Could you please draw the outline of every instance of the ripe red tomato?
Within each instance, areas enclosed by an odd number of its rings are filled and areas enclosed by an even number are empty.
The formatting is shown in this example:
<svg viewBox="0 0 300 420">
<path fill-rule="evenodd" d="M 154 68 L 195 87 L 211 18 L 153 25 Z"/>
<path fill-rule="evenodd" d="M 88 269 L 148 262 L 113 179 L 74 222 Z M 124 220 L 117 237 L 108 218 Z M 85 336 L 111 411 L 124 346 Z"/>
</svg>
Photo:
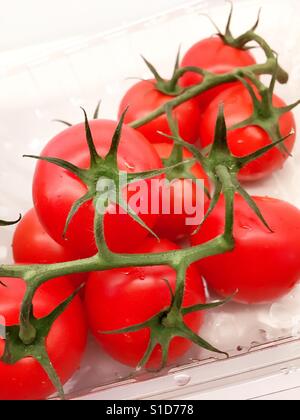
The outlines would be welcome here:
<svg viewBox="0 0 300 420">
<path fill-rule="evenodd" d="M 170 305 L 172 297 L 164 280 L 168 280 L 174 292 L 175 289 L 176 277 L 174 269 L 160 266 L 156 267 L 117 269 L 104 272 L 96 272 L 91 274 L 87 284 L 85 302 L 90 327 L 97 341 L 113 358 L 126 365 L 136 367 L 142 358 L 149 343 L 149 329 L 145 328 L 139 332 L 115 335 L 103 335 L 98 332 L 120 329 L 144 322 L 151 318 Z M 205 302 L 205 293 L 202 279 L 193 265 L 188 271 L 184 302 L 184 307 Z M 165 252 L 179 248 L 174 243 L 164 240 L 159 243 L 150 238 L 143 246 L 135 251 L 139 253 Z M 191 346 L 189 341 L 177 337 L 171 342 L 169 354 L 168 363 L 172 363 L 182 356 Z M 198 312 L 185 316 L 185 322 L 192 330 L 198 333 L 203 321 L 203 312 Z M 155 368 L 160 367 L 162 353 L 160 346 L 157 345 L 146 367 Z"/>
<path fill-rule="evenodd" d="M 291 291 L 300 278 L 300 211 L 292 205 L 277 199 L 262 197 L 253 197 L 255 201 L 274 233 L 270 232 L 256 216 L 241 196 L 235 195 L 235 212 L 234 235 L 236 244 L 234 251 L 202 260 L 198 262 L 199 269 L 208 283 L 209 287 L 223 297 L 227 297 L 238 290 L 235 300 L 239 302 L 252 304 L 272 301 L 281 297 Z M 198 234 L 192 238 L 193 245 L 203 244 L 221 234 L 224 230 L 224 198 L 222 197 L 219 203 L 207 220 Z"/>
<path fill-rule="evenodd" d="M 63 246 L 67 246 L 76 256 L 85 257 L 94 255 L 97 251 L 94 239 L 93 229 L 94 217 L 94 207 L 91 201 L 84 204 L 79 210 L 70 223 L 66 240 L 63 239 L 63 230 L 70 210 L 75 201 L 84 195 L 87 190 L 85 185 L 76 177 L 65 170 L 49 163 L 40 161 L 37 166 L 33 186 L 33 194 L 35 207 L 40 221 L 49 235 Z M 118 155 L 119 168 L 128 172 L 138 172 L 161 168 L 161 161 L 151 144 L 138 132 L 124 125 Z M 42 156 L 57 157 L 68 161 L 82 168 L 87 168 L 90 162 L 90 158 L 86 140 L 84 124 L 79 124 L 64 131 L 50 141 L 44 150 Z M 130 247 L 137 244 L 147 236 L 148 232 L 136 222 L 128 214 L 120 213 L 117 209 L 117 214 L 106 213 L 104 220 L 105 233 L 109 247 L 116 252 L 126 251 Z M 99 154 L 104 157 L 108 153 L 116 126 L 116 122 L 105 120 L 95 120 L 90 122 L 91 129 L 96 147 Z M 150 228 L 154 226 L 157 216 L 147 213 L 148 214 L 139 214 L 141 218 Z M 143 195 L 142 200 L 149 198 Z"/>
<path fill-rule="evenodd" d="M 202 220 L 203 214 L 202 215 L 200 222 L 195 220 L 195 224 L 187 224 L 187 218 L 195 218 L 197 211 L 201 210 L 201 204 L 196 207 L 197 203 L 199 204 L 199 198 L 204 197 L 201 201 L 203 205 L 203 212 L 204 214 L 204 205 L 208 200 L 203 188 L 188 180 L 178 179 L 171 184 L 166 183 L 164 188 L 160 190 L 160 209 L 169 209 L 170 204 L 170 210 L 169 214 L 164 214 L 161 210 L 154 229 L 157 234 L 160 238 L 165 238 L 174 241 L 189 236 L 195 230 Z M 210 186 L 208 177 L 201 165 L 197 162 L 191 169 L 191 174 L 203 182 L 209 192 Z M 162 143 L 153 145 L 162 159 L 166 159 L 170 157 L 173 147 L 171 144 Z M 192 154 L 186 148 L 183 152 L 183 156 L 184 160 L 192 158 Z M 180 202 L 182 211 L 176 212 L 176 206 Z M 188 211 L 187 205 L 192 204 L 192 212 Z"/>
<path fill-rule="evenodd" d="M 130 123 L 144 117 L 174 98 L 159 91 L 155 86 L 155 80 L 142 81 L 134 85 L 125 95 L 121 102 L 119 111 L 120 116 L 128 106 L 129 108 L 125 118 L 125 123 Z M 174 111 L 174 115 L 178 123 L 180 135 L 186 141 L 190 143 L 195 143 L 198 138 L 198 130 L 197 128 L 200 115 L 197 102 L 193 99 L 178 106 Z M 160 143 L 164 142 L 171 143 L 171 140 L 158 133 L 159 131 L 169 135 L 171 134 L 166 114 L 136 129 L 141 133 L 152 143 Z"/>
<path fill-rule="evenodd" d="M 237 67 L 244 67 L 256 64 L 256 61 L 250 52 L 241 49 L 235 48 L 225 44 L 223 40 L 218 36 L 204 39 L 192 46 L 185 55 L 182 61 L 181 67 L 194 66 L 199 67 L 216 74 L 220 74 L 229 73 Z M 216 95 L 234 84 L 223 84 L 199 95 L 199 101 L 202 109 L 204 109 Z M 180 84 L 184 87 L 189 87 L 201 83 L 203 79 L 201 75 L 192 72 L 187 72 L 181 79 Z"/>
<path fill-rule="evenodd" d="M 220 102 L 224 104 L 225 117 L 228 128 L 249 118 L 253 113 L 253 102 L 248 91 L 241 83 L 220 93 L 207 107 L 200 120 L 200 129 L 201 145 L 204 149 L 213 142 L 217 114 Z M 228 131 L 228 144 L 232 154 L 239 157 L 243 157 L 271 144 L 271 139 L 267 132 L 261 128 L 256 126 L 245 126 L 247 127 Z M 239 174 L 239 178 L 243 181 L 253 181 L 261 179 L 271 174 L 276 170 L 281 169 L 288 156 L 286 153 L 283 153 L 276 147 L 263 156 L 244 167 Z M 279 122 L 281 135 L 284 137 L 290 134 L 292 130 L 296 130 L 296 126 L 292 111 L 282 115 Z M 288 151 L 291 152 L 294 146 L 296 137 L 293 133 L 284 143 Z M 283 107 L 287 105 L 277 96 L 274 95 L 273 100 L 274 107 Z"/>
<path fill-rule="evenodd" d="M 17 264 L 51 264 L 70 261 L 74 260 L 75 258 L 66 247 L 64 247 L 53 240 L 44 230 L 38 219 L 35 209 L 30 209 L 25 215 L 17 226 L 14 234 L 13 243 L 13 253 L 14 259 Z M 76 274 L 68 276 L 68 280 L 72 282 L 74 290 L 86 280 L 86 275 L 82 274 Z"/>
<path fill-rule="evenodd" d="M 80 366 L 80 362 L 85 349 L 87 337 L 87 328 L 84 313 L 80 300 L 77 296 L 63 314 L 56 320 L 51 329 L 47 339 L 47 351 L 51 361 L 60 378 L 62 383 L 66 383 L 72 376 Z M 0 361 L 0 400 L 33 400 L 44 399 L 51 395 L 55 390 L 44 370 L 36 360 L 32 358 L 26 358 L 13 365 L 7 365 Z M 19 279 L 10 279 L 4 278 L 0 280 L 8 287 L 0 287 L 0 314 L 5 320 L 7 326 L 17 325 L 19 322 L 20 305 L 25 292 L 25 284 L 23 280 Z M 52 311 L 65 299 L 53 289 L 51 294 L 43 288 L 39 288 L 33 302 L 34 308 L 34 314 L 38 319 L 46 316 Z M 0 338 L 0 355 L 2 355 L 4 350 L 4 340 Z"/>
</svg>

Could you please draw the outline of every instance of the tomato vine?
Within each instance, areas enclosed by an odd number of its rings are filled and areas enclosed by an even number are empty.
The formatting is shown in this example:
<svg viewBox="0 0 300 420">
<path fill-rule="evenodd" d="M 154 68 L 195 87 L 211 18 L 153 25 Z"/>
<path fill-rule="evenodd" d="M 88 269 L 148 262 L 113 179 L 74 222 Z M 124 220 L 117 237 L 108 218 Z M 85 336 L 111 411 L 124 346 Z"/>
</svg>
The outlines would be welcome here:
<svg viewBox="0 0 300 420">
<path fill-rule="evenodd" d="M 201 259 L 230 251 L 234 248 L 233 226 L 234 220 L 234 198 L 236 191 L 240 194 L 267 227 L 267 222 L 252 199 L 239 183 L 237 175 L 241 168 L 276 147 L 283 148 L 283 140 L 277 127 L 278 119 L 281 113 L 289 111 L 295 104 L 280 110 L 274 110 L 271 99 L 276 80 L 280 83 L 287 83 L 288 75 L 278 64 L 277 56 L 269 45 L 255 31 L 257 24 L 249 31 L 234 40 L 229 29 L 230 19 L 223 40 L 236 48 L 245 48 L 250 42 L 254 42 L 265 52 L 267 62 L 237 69 L 223 75 L 217 75 L 200 68 L 192 67 L 179 68 L 177 59 L 173 79 L 169 84 L 157 74 L 158 81 L 162 89 L 171 89 L 174 94 L 169 102 L 143 118 L 130 124 L 132 128 L 137 128 L 166 113 L 176 146 L 172 162 L 176 164 L 160 170 L 130 174 L 127 183 L 133 183 L 139 180 L 152 178 L 161 174 L 171 172 L 178 167 L 192 162 L 182 161 L 181 147 L 187 148 L 202 165 L 214 184 L 214 192 L 210 207 L 205 217 L 209 215 L 217 203 L 223 191 L 225 199 L 225 228 L 222 234 L 209 242 L 195 247 L 163 253 L 130 255 L 114 253 L 108 248 L 104 232 L 104 216 L 95 211 L 94 232 L 98 253 L 93 257 L 76 261 L 47 265 L 0 265 L 0 277 L 22 278 L 26 283 L 26 291 L 22 305 L 19 325 L 7 328 L 5 351 L 1 360 L 6 363 L 13 363 L 25 356 L 31 356 L 39 361 L 62 396 L 63 392 L 62 387 L 48 356 L 46 351 L 45 340 L 53 322 L 72 300 L 73 296 L 57 308 L 47 319 L 37 320 L 33 317 L 32 302 L 37 289 L 46 282 L 54 278 L 76 273 L 86 273 L 124 267 L 166 265 L 176 270 L 177 275 L 176 288 L 169 307 L 145 322 L 122 330 L 109 332 L 114 334 L 137 331 L 146 327 L 150 328 L 151 334 L 148 348 L 138 368 L 145 366 L 155 346 L 160 343 L 162 350 L 162 366 L 166 363 L 170 341 L 177 336 L 187 338 L 198 345 L 213 352 L 227 354 L 208 343 L 188 328 L 185 324 L 183 318 L 186 314 L 216 307 L 225 304 L 228 300 L 186 308 L 183 305 L 186 271 L 191 264 Z M 222 105 L 220 107 L 216 126 L 214 143 L 208 155 L 203 155 L 196 147 L 189 144 L 180 138 L 171 111 L 181 104 L 216 86 L 241 80 L 246 86 L 252 95 L 256 113 L 250 121 L 272 131 L 272 144 L 246 157 L 238 158 L 231 154 L 227 145 L 227 129 Z M 73 216 L 86 201 L 93 200 L 96 209 L 99 200 L 104 200 L 97 190 L 98 177 L 105 176 L 114 179 L 117 186 L 120 175 L 117 163 L 117 154 L 125 113 L 121 118 L 112 140 L 110 151 L 105 158 L 99 156 L 95 147 L 87 116 L 84 110 L 87 145 L 90 153 L 91 164 L 89 169 L 83 170 L 65 161 L 56 158 L 28 156 L 37 159 L 41 159 L 65 169 L 81 179 L 88 189 L 87 194 L 75 203 L 66 222 L 65 233 Z M 187 72 L 194 72 L 203 75 L 203 81 L 197 85 L 177 92 L 175 88 L 178 80 Z M 258 80 L 257 75 L 272 75 L 271 87 L 267 88 Z M 135 221 L 155 235 L 129 207 L 129 213 Z M 249 83 L 249 79 L 256 87 L 262 99 L 260 102 Z M 0 221 L 1 226 L 17 223 Z M 117 203 L 122 207 L 124 203 L 119 196 Z M 98 106 L 94 117 L 98 118 Z M 272 126 L 268 123 L 271 118 Z"/>
</svg>

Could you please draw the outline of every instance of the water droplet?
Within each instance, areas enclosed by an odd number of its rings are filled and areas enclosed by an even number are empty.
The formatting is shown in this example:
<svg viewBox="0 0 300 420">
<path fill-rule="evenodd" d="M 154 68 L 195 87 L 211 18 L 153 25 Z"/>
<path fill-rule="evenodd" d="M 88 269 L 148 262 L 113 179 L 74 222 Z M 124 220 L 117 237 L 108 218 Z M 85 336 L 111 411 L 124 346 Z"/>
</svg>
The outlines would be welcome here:
<svg viewBox="0 0 300 420">
<path fill-rule="evenodd" d="M 190 376 L 185 374 L 181 374 L 174 377 L 174 379 L 177 385 L 178 386 L 182 387 L 188 385 L 188 384 L 191 380 L 191 378 Z"/>
<path fill-rule="evenodd" d="M 297 369 L 295 366 L 292 366 L 285 368 L 281 370 L 282 374 L 287 375 L 289 375 L 297 373 L 298 370 Z"/>
<path fill-rule="evenodd" d="M 252 230 L 251 226 L 245 225 L 243 225 L 239 226 L 243 229 L 248 230 Z"/>
<path fill-rule="evenodd" d="M 136 267 L 126 274 L 125 272 L 125 275 L 129 275 L 129 274 L 136 278 L 136 279 L 145 280 L 146 276 L 144 269 L 140 267 Z"/>
<path fill-rule="evenodd" d="M 135 168 L 135 166 L 125 161 L 124 164 L 126 168 L 133 171 Z"/>
</svg>

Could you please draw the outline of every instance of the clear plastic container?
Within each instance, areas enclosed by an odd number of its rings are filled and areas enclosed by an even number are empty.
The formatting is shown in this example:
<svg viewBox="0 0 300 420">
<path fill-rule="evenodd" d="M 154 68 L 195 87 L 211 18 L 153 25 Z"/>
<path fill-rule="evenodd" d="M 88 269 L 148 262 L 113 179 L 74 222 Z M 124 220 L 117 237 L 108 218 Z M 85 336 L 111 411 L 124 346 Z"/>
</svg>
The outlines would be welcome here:
<svg viewBox="0 0 300 420">
<path fill-rule="evenodd" d="M 102 33 L 86 38 L 80 38 L 45 50 L 34 58 L 3 69 L 0 74 L 0 128 L 1 150 L 0 187 L 1 195 L 0 218 L 8 218 L 31 207 L 31 182 L 35 164 L 30 160 L 21 158 L 23 154 L 38 154 L 49 139 L 61 129 L 52 119 L 61 118 L 75 123 L 83 119 L 79 106 L 84 106 L 91 113 L 101 97 L 102 101 L 101 117 L 115 118 L 120 97 L 134 81 L 126 79 L 130 77 L 145 77 L 149 75 L 140 57 L 141 53 L 160 68 L 166 76 L 170 74 L 179 45 L 185 50 L 196 41 L 213 33 L 214 29 L 208 19 L 200 13 L 207 13 L 221 25 L 225 23 L 229 5 L 221 0 L 193 2 L 166 14 L 108 33 Z M 283 374 L 300 366 L 300 285 L 290 295 L 273 304 L 249 307 L 233 304 L 207 314 L 206 323 L 201 335 L 217 346 L 229 352 L 232 357 L 228 360 L 218 360 L 211 354 L 195 348 L 175 366 L 156 375 L 145 373 L 139 374 L 113 361 L 99 350 L 91 338 L 81 369 L 65 388 L 69 398 L 122 399 L 198 397 L 214 389 L 224 389 L 234 383 L 242 382 L 272 374 Z M 282 13 L 282 2 L 278 0 L 241 0 L 235 3 L 234 31 L 238 34 L 249 28 L 255 20 L 259 6 L 263 6 L 259 31 L 278 52 L 282 66 L 290 72 L 290 83 L 285 86 L 278 86 L 277 91 L 289 102 L 296 100 L 300 77 L 300 66 L 298 18 L 300 11 L 300 3 L 295 0 L 287 0 Z M 300 149 L 299 145 L 284 169 L 263 183 L 250 187 L 250 192 L 282 198 L 300 207 L 300 186 L 299 179 Z M 10 243 L 13 229 L 1 229 L 0 263 L 11 261 Z M 296 109 L 296 118 L 300 121 L 300 110 Z M 252 396 L 256 397 L 257 389 Z"/>
</svg>

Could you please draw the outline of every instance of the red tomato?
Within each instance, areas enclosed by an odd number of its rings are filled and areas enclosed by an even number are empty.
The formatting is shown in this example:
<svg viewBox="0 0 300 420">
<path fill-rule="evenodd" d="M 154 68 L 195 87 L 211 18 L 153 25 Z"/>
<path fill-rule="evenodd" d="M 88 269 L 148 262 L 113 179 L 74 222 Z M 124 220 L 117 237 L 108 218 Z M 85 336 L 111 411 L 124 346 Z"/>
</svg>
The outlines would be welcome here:
<svg viewBox="0 0 300 420">
<path fill-rule="evenodd" d="M 35 209 L 31 209 L 22 219 L 16 228 L 13 240 L 13 251 L 14 259 L 17 264 L 51 264 L 70 261 L 75 259 L 68 249 L 54 241 L 44 230 L 37 217 Z M 86 277 L 84 274 L 76 274 L 68 276 L 68 279 L 72 282 L 74 289 L 80 286 L 84 281 Z"/>
<path fill-rule="evenodd" d="M 198 262 L 199 269 L 208 283 L 209 287 L 223 297 L 227 297 L 239 290 L 234 300 L 244 303 L 262 303 L 275 300 L 290 292 L 300 278 L 300 210 L 287 203 L 273 198 L 253 197 L 255 201 L 274 233 L 272 233 L 264 226 L 241 196 L 236 195 L 235 202 L 235 212 L 234 235 L 236 243 L 234 251 L 202 260 Z M 202 244 L 220 235 L 224 230 L 224 201 L 223 196 L 219 203 L 198 234 L 192 238 L 193 245 Z"/>
<path fill-rule="evenodd" d="M 195 218 L 197 211 L 201 210 L 201 205 L 196 206 L 200 198 L 202 205 L 208 200 L 203 188 L 188 180 L 178 179 L 171 183 L 166 183 L 164 188 L 160 189 L 160 209 L 170 209 L 169 213 L 164 215 L 161 210 L 154 230 L 160 238 L 164 238 L 175 241 L 188 236 L 195 230 L 202 220 L 204 211 L 204 206 L 201 212 L 200 222 L 195 219 L 195 223 L 187 224 L 187 218 Z M 203 180 L 205 187 L 209 190 L 210 186 L 208 177 L 201 165 L 198 163 L 191 168 L 191 174 L 200 180 Z M 154 145 L 161 159 L 166 159 L 170 157 L 173 146 L 170 144 L 163 143 Z M 192 155 L 186 148 L 183 153 L 184 160 L 192 158 Z M 176 212 L 176 207 L 179 202 L 182 211 Z M 189 203 L 192 205 L 189 212 L 188 207 Z"/>
<path fill-rule="evenodd" d="M 125 95 L 121 102 L 119 112 L 120 116 L 128 106 L 129 108 L 125 118 L 125 123 L 130 123 L 144 117 L 174 98 L 174 96 L 170 96 L 162 93 L 155 87 L 156 80 L 142 81 L 134 85 Z M 197 128 L 200 115 L 197 102 L 193 99 L 178 106 L 174 111 L 174 115 L 178 123 L 180 135 L 186 141 L 190 143 L 195 143 L 198 138 L 198 130 Z M 169 135 L 171 134 L 166 114 L 136 129 L 141 133 L 152 143 L 159 143 L 166 142 L 171 143 L 171 140 L 158 133 L 159 131 Z"/>
<path fill-rule="evenodd" d="M 226 122 L 229 129 L 228 134 L 228 144 L 232 154 L 239 157 L 244 157 L 272 143 L 271 139 L 267 132 L 256 126 L 250 126 L 230 131 L 230 127 L 247 119 L 253 114 L 253 102 L 248 91 L 243 85 L 239 84 L 220 93 L 207 107 L 200 120 L 200 134 L 202 147 L 205 148 L 213 142 L 217 114 L 220 102 L 224 104 L 224 109 Z M 281 169 L 288 156 L 286 153 L 283 153 L 276 147 L 260 158 L 250 163 L 240 171 L 239 178 L 243 181 L 253 181 L 261 179 L 271 174 L 276 170 Z M 286 136 L 296 129 L 295 121 L 292 112 L 288 112 L 281 116 L 279 123 L 281 135 Z M 285 142 L 285 146 L 290 153 L 294 146 L 296 137 L 294 133 Z M 287 105 L 277 96 L 274 95 L 273 100 L 274 107 L 283 107 Z"/>
<path fill-rule="evenodd" d="M 104 272 L 96 272 L 91 274 L 87 284 L 85 303 L 89 322 L 92 332 L 99 343 L 113 358 L 126 365 L 136 367 L 142 358 L 149 343 L 149 329 L 146 328 L 138 332 L 126 334 L 112 335 L 103 335 L 98 332 L 120 329 L 144 322 L 151 318 L 170 305 L 171 301 L 170 292 L 164 280 L 168 280 L 173 290 L 175 290 L 176 276 L 174 269 L 160 266 L 156 267 L 117 269 Z M 184 307 L 205 302 L 205 292 L 201 277 L 193 265 L 188 271 L 184 303 Z M 144 245 L 135 252 L 141 253 L 165 252 L 179 248 L 174 244 L 165 240 L 158 243 L 154 240 L 149 239 Z M 189 341 L 177 337 L 171 342 L 169 354 L 168 363 L 172 363 L 182 356 L 191 346 Z M 192 330 L 198 333 L 203 321 L 203 312 L 198 312 L 185 316 L 185 322 Z M 155 368 L 160 366 L 162 353 L 161 347 L 157 345 L 146 367 Z"/>
<path fill-rule="evenodd" d="M 256 61 L 249 51 L 247 51 L 226 45 L 220 37 L 212 37 L 202 40 L 197 43 L 188 51 L 184 57 L 181 65 L 182 67 L 193 66 L 199 67 L 216 74 L 220 74 L 229 73 L 237 67 L 244 67 L 256 64 Z M 216 95 L 234 84 L 224 84 L 214 88 L 198 96 L 203 110 Z M 196 73 L 188 72 L 181 79 L 180 84 L 184 87 L 189 87 L 201 83 L 204 77 Z"/>
<path fill-rule="evenodd" d="M 56 320 L 51 329 L 47 339 L 47 349 L 50 359 L 60 378 L 62 383 L 66 383 L 73 375 L 80 366 L 80 362 L 85 349 L 87 337 L 87 329 L 83 309 L 78 297 L 76 297 L 63 314 Z M 44 370 L 36 360 L 32 358 L 26 358 L 13 365 L 7 365 L 0 361 L 0 400 L 30 400 L 44 399 L 51 395 L 55 390 Z M 19 279 L 9 279 L 5 278 L 0 280 L 8 287 L 0 287 L 0 314 L 5 320 L 7 326 L 17 325 L 19 319 L 20 305 L 25 292 L 25 284 L 23 280 Z M 33 301 L 34 309 L 34 314 L 38 319 L 46 316 L 58 306 L 63 300 L 61 294 L 56 294 L 54 289 L 51 296 L 43 287 L 37 293 Z M 0 355 L 2 355 L 4 350 L 4 340 L 0 338 Z"/>
<path fill-rule="evenodd" d="M 84 195 L 87 190 L 85 185 L 76 177 L 65 170 L 49 163 L 40 161 L 37 166 L 33 186 L 33 194 L 35 207 L 39 218 L 47 233 L 58 242 L 72 250 L 74 255 L 82 257 L 92 256 L 97 252 L 93 233 L 94 213 L 94 204 L 90 201 L 81 207 L 70 223 L 66 240 L 63 239 L 63 231 L 68 214 L 74 202 Z M 161 161 L 153 147 L 140 133 L 124 125 L 119 149 L 118 160 L 120 169 L 129 172 L 147 171 L 161 167 Z M 68 129 L 56 136 L 45 148 L 42 155 L 60 158 L 68 161 L 82 168 L 87 168 L 90 162 L 90 158 L 86 140 L 84 124 L 79 124 Z M 109 247 L 116 252 L 121 252 L 143 240 L 148 234 L 147 230 L 142 227 L 127 214 L 121 213 L 117 210 L 117 214 L 106 213 L 105 218 L 105 233 Z M 90 124 L 95 144 L 99 154 L 104 157 L 108 153 L 116 126 L 116 122 L 105 120 L 93 120 Z M 148 213 L 139 215 L 150 228 L 154 226 L 157 216 Z M 142 195 L 142 200 L 148 198 Z"/>
</svg>

